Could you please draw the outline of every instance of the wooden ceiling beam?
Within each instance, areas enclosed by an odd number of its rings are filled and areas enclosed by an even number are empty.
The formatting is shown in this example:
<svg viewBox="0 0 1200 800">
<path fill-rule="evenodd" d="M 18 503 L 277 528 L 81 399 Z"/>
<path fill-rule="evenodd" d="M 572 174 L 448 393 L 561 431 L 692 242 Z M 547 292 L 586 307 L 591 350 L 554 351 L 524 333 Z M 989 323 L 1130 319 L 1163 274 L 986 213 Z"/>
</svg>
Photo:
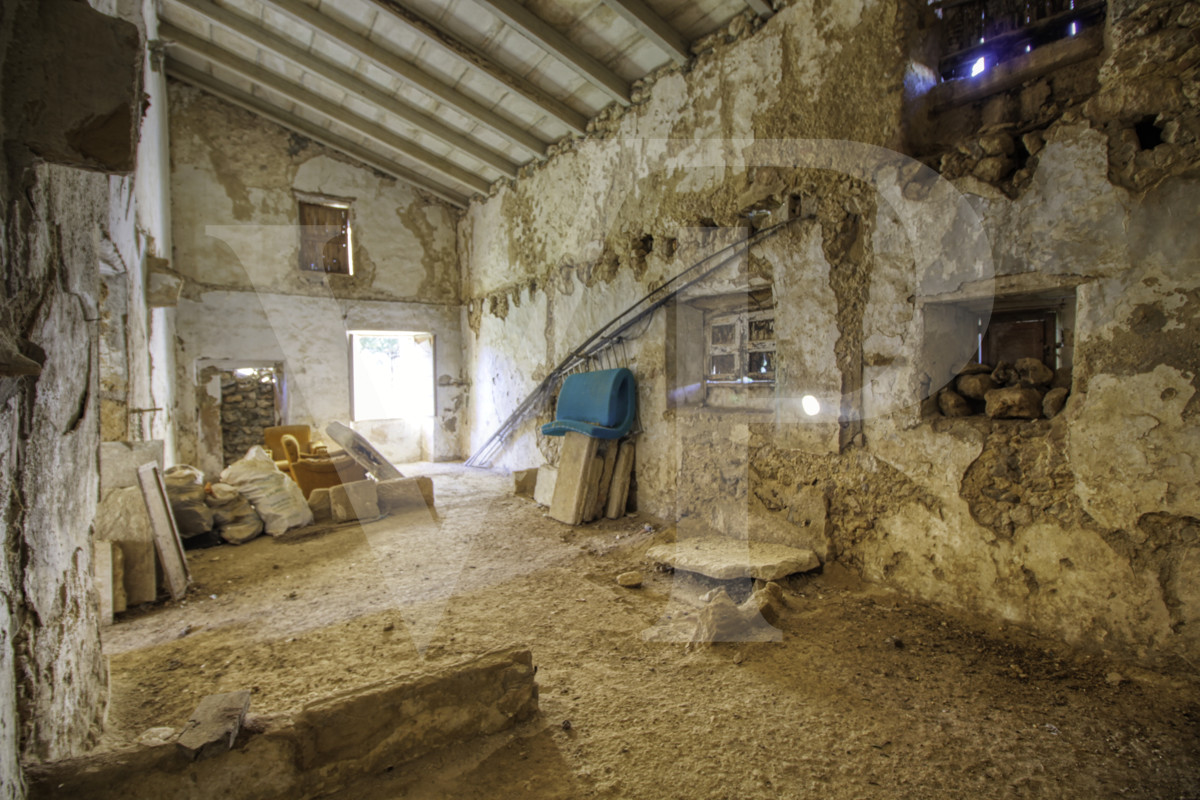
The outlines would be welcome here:
<svg viewBox="0 0 1200 800">
<path fill-rule="evenodd" d="M 586 133 L 587 117 L 540 88 L 527 79 L 512 72 L 482 50 L 455 36 L 438 24 L 400 0 L 371 0 L 374 4 L 387 12 L 390 16 L 424 41 L 438 48 L 475 72 L 492 80 L 541 110 L 576 134 Z"/>
<path fill-rule="evenodd" d="M 349 140 L 269 103 L 262 99 L 220 81 L 207 73 L 169 57 L 166 63 L 167 74 L 215 96 L 352 158 L 371 168 L 392 176 L 460 208 L 465 208 L 469 202 L 466 196 L 392 161 Z"/>
<path fill-rule="evenodd" d="M 332 19 L 301 0 L 261 0 L 264 6 L 284 14 L 374 63 L 380 68 L 493 131 L 498 135 L 538 157 L 544 156 L 547 144 L 521 126 L 479 103 L 427 73 L 417 64 L 409 61 Z"/>
<path fill-rule="evenodd" d="M 484 146 L 464 132 L 451 127 L 423 111 L 404 102 L 367 83 L 353 73 L 323 60 L 316 54 L 297 46 L 292 42 L 257 26 L 252 22 L 207 0 L 172 0 L 200 15 L 209 21 L 241 37 L 263 50 L 268 51 L 291 62 L 299 68 L 316 74 L 350 94 L 376 106 L 401 119 L 424 133 L 489 165 L 508 177 L 516 177 L 518 165 L 503 155 Z"/>
<path fill-rule="evenodd" d="M 457 183 L 485 195 L 490 187 L 489 181 L 399 135 L 394 131 L 378 123 L 358 115 L 341 105 L 305 89 L 287 79 L 223 50 L 213 43 L 180 29 L 168 22 L 160 24 L 160 34 L 165 41 L 188 50 L 210 62 L 277 93 L 382 144 L 422 164 Z"/>
<path fill-rule="evenodd" d="M 628 22 L 644 37 L 648 39 L 667 54 L 676 65 L 686 64 L 690 57 L 690 48 L 685 38 L 642 0 L 603 0 L 604 4 Z"/>
<path fill-rule="evenodd" d="M 515 0 L 476 0 L 477 3 L 540 47 L 553 55 L 619 103 L 626 106 L 630 104 L 630 84 L 535 14 Z"/>
</svg>

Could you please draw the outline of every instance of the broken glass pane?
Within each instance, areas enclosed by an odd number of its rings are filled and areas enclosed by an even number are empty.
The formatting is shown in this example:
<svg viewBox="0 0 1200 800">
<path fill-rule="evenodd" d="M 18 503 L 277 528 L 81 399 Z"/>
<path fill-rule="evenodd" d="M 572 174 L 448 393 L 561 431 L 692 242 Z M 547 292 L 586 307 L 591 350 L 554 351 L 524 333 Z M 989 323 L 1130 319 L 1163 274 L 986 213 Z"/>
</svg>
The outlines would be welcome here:
<svg viewBox="0 0 1200 800">
<path fill-rule="evenodd" d="M 748 376 L 753 380 L 769 380 L 773 375 L 775 368 L 775 355 L 774 351 L 749 352 L 749 363 Z"/>
<path fill-rule="evenodd" d="M 711 366 L 710 375 L 716 376 L 731 375 L 737 371 L 737 354 L 715 354 L 711 356 Z"/>
<path fill-rule="evenodd" d="M 726 345 L 736 343 L 736 324 L 732 324 L 714 325 L 712 328 L 711 341 L 713 345 Z"/>
<path fill-rule="evenodd" d="M 751 342 L 770 341 L 774 339 L 774 320 L 770 318 L 766 319 L 750 320 L 749 325 L 749 338 Z"/>
</svg>

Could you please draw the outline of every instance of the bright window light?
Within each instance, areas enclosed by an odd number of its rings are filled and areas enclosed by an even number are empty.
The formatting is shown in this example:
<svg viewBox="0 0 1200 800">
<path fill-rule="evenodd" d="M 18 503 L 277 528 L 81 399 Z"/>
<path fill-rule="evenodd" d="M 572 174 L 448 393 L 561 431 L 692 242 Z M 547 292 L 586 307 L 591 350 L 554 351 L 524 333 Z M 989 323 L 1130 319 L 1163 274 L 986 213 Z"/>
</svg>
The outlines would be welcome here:
<svg viewBox="0 0 1200 800">
<path fill-rule="evenodd" d="M 820 412 L 821 408 L 820 403 L 816 397 L 812 395 L 804 395 L 801 399 L 802 408 L 808 416 L 815 416 Z"/>
<path fill-rule="evenodd" d="M 978 75 L 985 71 L 986 67 L 986 61 L 985 57 L 981 57 L 972 64 L 970 75 L 973 77 Z"/>
<path fill-rule="evenodd" d="M 353 392 L 353 416 L 356 421 L 386 419 L 412 419 L 434 415 L 433 336 L 428 332 L 357 331 L 351 333 Z"/>
<path fill-rule="evenodd" d="M 1073 21 L 1068 25 L 1068 34 L 1071 36 L 1075 36 L 1077 32 L 1077 22 Z"/>
</svg>

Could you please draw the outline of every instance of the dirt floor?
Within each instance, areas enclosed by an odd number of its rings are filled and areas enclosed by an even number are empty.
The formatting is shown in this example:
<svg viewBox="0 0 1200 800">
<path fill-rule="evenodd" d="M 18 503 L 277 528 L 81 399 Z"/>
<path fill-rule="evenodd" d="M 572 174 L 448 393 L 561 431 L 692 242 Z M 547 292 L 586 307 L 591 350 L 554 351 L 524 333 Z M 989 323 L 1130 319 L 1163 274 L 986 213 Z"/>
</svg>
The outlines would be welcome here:
<svg viewBox="0 0 1200 800">
<path fill-rule="evenodd" d="M 706 648 L 645 639 L 688 628 L 692 604 L 716 583 L 653 570 L 641 554 L 673 533 L 657 521 L 632 516 L 573 529 L 549 519 L 533 501 L 513 496 L 509 477 L 455 466 L 422 465 L 405 473 L 433 475 L 439 516 L 412 513 L 288 542 L 270 539 L 188 553 L 195 585 L 185 601 L 129 611 L 104 636 L 114 686 L 105 746 L 122 744 L 159 725 L 180 729 L 199 700 L 209 693 L 252 687 L 252 714 L 289 710 L 336 691 L 518 643 L 531 647 L 538 670 L 542 714 L 513 731 L 462 744 L 364 781 L 336 795 L 347 800 L 398 798 L 1007 798 L 1200 798 L 1200 682 L 1194 672 L 1152 673 L 929 607 L 857 582 L 840 571 L 786 580 L 780 642 L 722 642 Z M 638 568 L 647 579 L 641 589 L 621 589 L 614 576 Z"/>
</svg>

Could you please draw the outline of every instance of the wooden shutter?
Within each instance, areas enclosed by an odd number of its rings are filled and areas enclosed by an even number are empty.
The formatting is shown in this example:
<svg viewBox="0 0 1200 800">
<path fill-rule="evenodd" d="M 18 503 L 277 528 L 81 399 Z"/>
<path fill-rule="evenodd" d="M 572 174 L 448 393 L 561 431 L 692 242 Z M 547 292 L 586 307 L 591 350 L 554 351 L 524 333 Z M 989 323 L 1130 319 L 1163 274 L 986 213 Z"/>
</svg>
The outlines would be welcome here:
<svg viewBox="0 0 1200 800">
<path fill-rule="evenodd" d="M 331 273 L 350 274 L 349 242 L 349 208 L 300 202 L 301 259 L 300 264 L 301 269 Z"/>
<path fill-rule="evenodd" d="M 1007 312 L 995 314 L 990 321 L 983 342 L 983 361 L 993 366 L 1002 361 L 1013 363 L 1022 358 L 1036 358 L 1051 368 L 1055 367 L 1056 324 L 1054 311 L 1032 311 L 1028 312 Z"/>
</svg>

